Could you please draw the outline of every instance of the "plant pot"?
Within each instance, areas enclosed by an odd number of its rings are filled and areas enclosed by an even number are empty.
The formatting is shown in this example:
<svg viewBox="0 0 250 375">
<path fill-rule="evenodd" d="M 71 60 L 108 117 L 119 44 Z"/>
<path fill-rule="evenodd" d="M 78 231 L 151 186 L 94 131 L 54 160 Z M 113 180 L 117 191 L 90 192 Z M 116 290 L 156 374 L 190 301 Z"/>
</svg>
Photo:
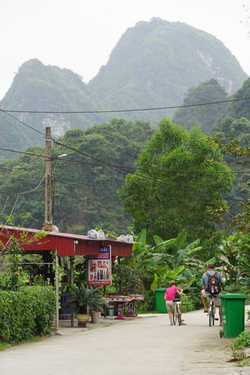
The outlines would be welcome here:
<svg viewBox="0 0 250 375">
<path fill-rule="evenodd" d="M 76 318 L 78 321 L 78 326 L 81 327 L 86 327 L 87 320 L 89 319 L 89 314 L 76 314 Z"/>
<path fill-rule="evenodd" d="M 91 312 L 91 322 L 94 324 L 100 324 L 100 320 L 101 312 Z"/>
</svg>

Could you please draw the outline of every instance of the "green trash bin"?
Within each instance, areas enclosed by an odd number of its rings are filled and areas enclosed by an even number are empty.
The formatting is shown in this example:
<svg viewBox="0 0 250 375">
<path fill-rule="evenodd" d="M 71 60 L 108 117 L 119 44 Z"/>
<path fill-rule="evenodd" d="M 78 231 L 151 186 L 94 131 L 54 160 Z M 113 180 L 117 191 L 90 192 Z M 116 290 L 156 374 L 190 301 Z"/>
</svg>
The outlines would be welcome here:
<svg viewBox="0 0 250 375">
<path fill-rule="evenodd" d="M 166 302 L 164 298 L 165 293 L 166 289 L 164 288 L 160 288 L 155 290 L 156 300 L 156 309 L 157 313 L 167 313 L 168 311 L 166 307 Z"/>
<path fill-rule="evenodd" d="M 231 293 L 229 294 L 223 294 L 220 296 L 221 300 L 222 315 L 223 335 L 226 338 L 230 338 L 237 337 L 240 333 L 244 331 L 245 319 L 245 302 L 246 296 L 242 294 Z"/>
</svg>

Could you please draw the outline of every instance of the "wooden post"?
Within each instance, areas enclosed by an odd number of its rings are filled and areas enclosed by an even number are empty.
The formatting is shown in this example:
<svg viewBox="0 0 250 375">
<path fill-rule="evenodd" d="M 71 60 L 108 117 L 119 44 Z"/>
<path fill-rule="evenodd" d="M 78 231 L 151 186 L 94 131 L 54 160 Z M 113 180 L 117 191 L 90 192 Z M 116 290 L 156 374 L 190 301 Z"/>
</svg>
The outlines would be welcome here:
<svg viewBox="0 0 250 375">
<path fill-rule="evenodd" d="M 73 284 L 73 260 L 74 262 L 72 255 L 70 258 L 70 285 L 72 288 Z M 71 312 L 71 327 L 75 326 L 74 325 L 74 314 L 75 313 Z M 74 242 L 74 246 L 75 248 L 75 244 Z"/>
<path fill-rule="evenodd" d="M 56 268 L 55 272 L 56 280 L 56 330 L 58 330 L 59 326 L 59 283 L 58 266 L 59 266 L 58 263 L 57 249 L 56 252 Z"/>
<path fill-rule="evenodd" d="M 45 170 L 45 220 L 44 224 L 43 229 L 49 231 L 53 231 L 52 214 L 52 147 L 51 142 L 52 144 L 51 133 L 51 127 L 46 127 L 46 149 Z"/>
</svg>

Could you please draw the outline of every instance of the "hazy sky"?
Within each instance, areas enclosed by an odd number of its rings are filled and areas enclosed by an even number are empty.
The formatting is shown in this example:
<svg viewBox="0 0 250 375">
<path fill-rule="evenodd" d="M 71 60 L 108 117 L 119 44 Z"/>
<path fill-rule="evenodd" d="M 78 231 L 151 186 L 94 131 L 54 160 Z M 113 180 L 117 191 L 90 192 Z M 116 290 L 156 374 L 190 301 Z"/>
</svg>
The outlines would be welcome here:
<svg viewBox="0 0 250 375">
<path fill-rule="evenodd" d="M 121 36 L 128 27 L 132 27 L 139 21 L 143 20 L 148 21 L 153 17 L 159 17 L 170 22 L 181 21 L 205 31 L 221 40 L 237 59 L 246 73 L 250 76 L 250 37 L 248 33 L 250 29 L 250 22 L 248 18 L 250 14 L 250 0 L 1 0 L 0 26 L 1 44 L 0 73 L 0 101 L 9 88 L 18 69 L 26 61 L 33 58 L 37 58 L 47 65 L 54 65 L 72 70 L 82 76 L 85 84 L 98 73 L 101 66 L 107 63 L 110 54 Z"/>
</svg>

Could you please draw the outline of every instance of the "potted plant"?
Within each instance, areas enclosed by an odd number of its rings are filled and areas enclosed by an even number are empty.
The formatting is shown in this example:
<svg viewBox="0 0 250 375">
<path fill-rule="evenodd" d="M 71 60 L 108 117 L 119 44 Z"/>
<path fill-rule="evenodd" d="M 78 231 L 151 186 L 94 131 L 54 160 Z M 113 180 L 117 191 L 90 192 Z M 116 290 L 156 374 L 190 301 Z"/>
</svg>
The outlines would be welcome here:
<svg viewBox="0 0 250 375">
<path fill-rule="evenodd" d="M 68 299 L 66 303 L 70 308 L 71 312 L 75 312 L 77 320 L 83 324 L 80 325 L 86 326 L 86 323 L 89 317 L 89 314 L 87 314 L 87 305 L 90 309 L 97 308 L 103 313 L 103 305 L 107 305 L 107 301 L 103 300 L 99 293 L 96 289 L 87 289 L 84 284 L 81 284 L 81 287 L 73 286 L 70 294 Z"/>
</svg>

